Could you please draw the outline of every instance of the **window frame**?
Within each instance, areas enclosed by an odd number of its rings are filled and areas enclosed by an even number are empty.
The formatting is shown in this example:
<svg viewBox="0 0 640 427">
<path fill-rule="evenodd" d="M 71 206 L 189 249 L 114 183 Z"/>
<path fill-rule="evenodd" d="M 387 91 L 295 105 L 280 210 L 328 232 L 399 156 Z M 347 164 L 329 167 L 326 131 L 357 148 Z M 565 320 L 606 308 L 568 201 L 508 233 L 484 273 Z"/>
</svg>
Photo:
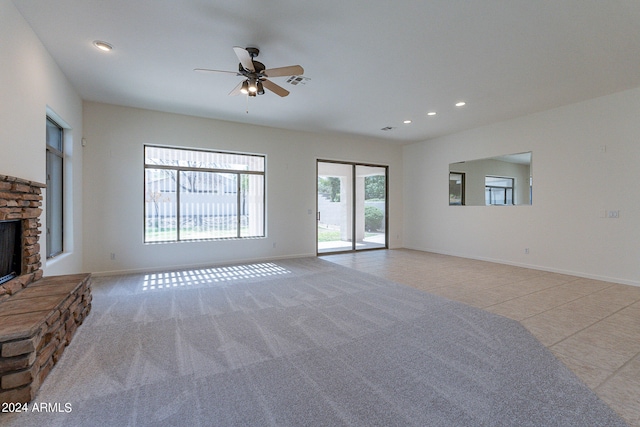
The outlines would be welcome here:
<svg viewBox="0 0 640 427">
<path fill-rule="evenodd" d="M 234 239 L 257 239 L 266 237 L 266 178 L 267 156 L 262 154 L 193 148 L 168 146 L 153 144 L 143 144 L 143 165 L 144 169 L 143 178 L 143 244 L 150 244 L 229 240 Z M 235 202 L 236 216 L 235 236 L 229 237 L 181 238 L 181 202 L 180 195 L 183 193 L 180 178 L 183 172 L 190 172 L 235 175 L 235 188 L 236 198 Z M 147 240 L 147 210 L 146 205 L 147 188 L 146 171 L 149 169 L 175 171 L 175 187 L 176 232 L 175 239 L 159 240 Z M 231 169 L 215 167 L 201 167 L 147 163 L 147 148 L 174 150 L 195 153 L 210 153 L 222 155 L 249 157 L 257 157 L 262 159 L 262 171 L 254 170 Z M 242 217 L 239 213 L 242 209 L 242 188 L 243 176 L 255 175 L 262 177 L 262 195 L 261 234 L 257 235 L 244 236 L 241 224 Z M 212 191 L 201 191 L 208 194 Z"/>
<path fill-rule="evenodd" d="M 59 135 L 60 146 L 56 147 L 50 144 L 49 133 L 46 131 L 46 179 L 47 183 L 46 192 L 46 237 L 47 241 L 45 255 L 47 260 L 53 258 L 63 253 L 65 245 L 64 232 L 64 205 L 65 201 L 64 192 L 64 171 L 65 167 L 64 154 L 64 146 L 65 128 L 62 126 L 47 113 L 46 119 L 48 131 L 49 123 L 57 128 Z M 51 184 L 51 180 L 52 168 L 50 160 L 50 156 L 54 156 L 60 159 L 60 172 L 59 181 L 56 186 Z M 60 247 L 52 247 L 53 243 L 52 232 L 53 228 L 59 229 L 60 239 Z M 53 213 L 59 213 L 59 219 L 54 223 Z M 54 195 L 54 189 L 60 193 Z M 59 207 L 57 202 L 55 201 L 59 201 Z"/>
<path fill-rule="evenodd" d="M 489 175 L 485 175 L 485 206 L 510 206 L 515 205 L 515 178 L 503 176 Z M 488 204 L 486 198 L 486 192 L 488 188 L 491 195 L 493 190 L 502 190 L 504 194 L 503 197 L 504 203 L 491 203 L 491 197 Z M 487 185 L 486 178 L 492 178 L 499 179 L 512 182 L 510 186 Z M 508 197 L 508 189 L 511 193 L 511 203 L 507 203 Z"/>
<path fill-rule="evenodd" d="M 451 188 L 449 192 L 450 194 L 449 206 L 464 206 L 465 204 L 465 189 L 466 173 L 464 172 L 460 172 L 450 171 L 449 174 L 449 182 L 451 187 L 451 183 L 452 179 L 451 180 L 452 175 L 460 175 L 461 182 L 460 185 L 460 203 L 452 203 L 451 200 Z"/>
</svg>

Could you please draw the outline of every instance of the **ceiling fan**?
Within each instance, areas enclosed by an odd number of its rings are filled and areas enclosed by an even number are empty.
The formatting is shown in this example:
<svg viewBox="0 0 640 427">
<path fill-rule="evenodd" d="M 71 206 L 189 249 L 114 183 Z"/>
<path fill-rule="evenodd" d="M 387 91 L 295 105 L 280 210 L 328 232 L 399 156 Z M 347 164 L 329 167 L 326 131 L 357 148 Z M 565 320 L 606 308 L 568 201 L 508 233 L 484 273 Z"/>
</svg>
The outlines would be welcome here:
<svg viewBox="0 0 640 427">
<path fill-rule="evenodd" d="M 253 59 L 259 55 L 259 48 L 251 47 L 244 48 L 235 46 L 233 48 L 239 60 L 239 68 L 237 72 L 197 68 L 193 71 L 202 72 L 209 72 L 233 74 L 245 77 L 228 95 L 246 94 L 249 96 L 264 95 L 266 89 L 282 97 L 287 96 L 290 92 L 278 85 L 267 79 L 268 78 L 297 75 L 303 75 L 304 69 L 299 65 L 295 65 L 276 68 L 266 69 L 264 64 Z"/>
</svg>

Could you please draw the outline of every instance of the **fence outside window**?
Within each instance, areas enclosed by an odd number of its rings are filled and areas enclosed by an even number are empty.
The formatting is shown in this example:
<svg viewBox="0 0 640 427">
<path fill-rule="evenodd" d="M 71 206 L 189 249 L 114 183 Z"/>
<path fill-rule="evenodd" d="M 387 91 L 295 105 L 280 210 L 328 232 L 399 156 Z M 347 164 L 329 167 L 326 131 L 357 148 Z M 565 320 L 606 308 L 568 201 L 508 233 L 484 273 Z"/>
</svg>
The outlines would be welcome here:
<svg viewBox="0 0 640 427">
<path fill-rule="evenodd" d="M 144 243 L 185 241 L 219 239 L 265 237 L 265 155 L 196 150 L 145 145 L 144 150 L 145 187 L 144 192 Z"/>
</svg>

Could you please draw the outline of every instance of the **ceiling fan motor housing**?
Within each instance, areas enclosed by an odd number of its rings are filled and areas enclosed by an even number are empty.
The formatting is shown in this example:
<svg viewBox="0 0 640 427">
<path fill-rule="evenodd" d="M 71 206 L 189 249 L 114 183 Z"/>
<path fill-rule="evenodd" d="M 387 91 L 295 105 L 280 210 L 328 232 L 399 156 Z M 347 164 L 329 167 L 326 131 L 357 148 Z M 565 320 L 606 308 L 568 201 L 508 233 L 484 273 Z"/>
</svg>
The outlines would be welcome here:
<svg viewBox="0 0 640 427">
<path fill-rule="evenodd" d="M 261 74 L 265 69 L 266 68 L 264 64 L 258 61 L 251 61 L 253 62 L 254 70 L 256 71 L 252 72 L 244 68 L 242 64 L 243 63 L 239 63 L 239 74 L 249 77 L 253 75 L 257 77 L 265 77 Z"/>
<path fill-rule="evenodd" d="M 255 72 L 257 74 L 261 74 L 265 69 L 265 65 L 262 63 L 258 61 L 253 61 Z"/>
</svg>

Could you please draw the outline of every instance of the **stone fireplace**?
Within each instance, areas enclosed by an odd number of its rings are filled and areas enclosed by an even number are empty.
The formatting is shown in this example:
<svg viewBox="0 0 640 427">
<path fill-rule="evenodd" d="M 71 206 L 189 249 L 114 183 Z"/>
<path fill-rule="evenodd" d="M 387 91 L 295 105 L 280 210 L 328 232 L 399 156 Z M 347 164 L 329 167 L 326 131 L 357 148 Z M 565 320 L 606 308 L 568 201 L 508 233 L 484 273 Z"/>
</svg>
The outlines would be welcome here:
<svg viewBox="0 0 640 427">
<path fill-rule="evenodd" d="M 18 271 L 16 277 L 0 284 L 0 302 L 8 298 L 31 283 L 38 280 L 42 277 L 39 239 L 40 231 L 39 217 L 42 212 L 42 189 L 46 186 L 43 184 L 3 175 L 0 175 L 0 221 L 19 221 L 21 235 L 19 239 L 21 243 L 20 259 L 16 261 Z"/>
<path fill-rule="evenodd" d="M 12 177 L 0 175 L 0 250 L 5 251 L 0 257 L 0 403 L 26 403 L 34 398 L 40 386 L 56 363 L 91 309 L 91 274 L 83 274 L 43 277 L 39 239 L 43 184 Z"/>
</svg>

